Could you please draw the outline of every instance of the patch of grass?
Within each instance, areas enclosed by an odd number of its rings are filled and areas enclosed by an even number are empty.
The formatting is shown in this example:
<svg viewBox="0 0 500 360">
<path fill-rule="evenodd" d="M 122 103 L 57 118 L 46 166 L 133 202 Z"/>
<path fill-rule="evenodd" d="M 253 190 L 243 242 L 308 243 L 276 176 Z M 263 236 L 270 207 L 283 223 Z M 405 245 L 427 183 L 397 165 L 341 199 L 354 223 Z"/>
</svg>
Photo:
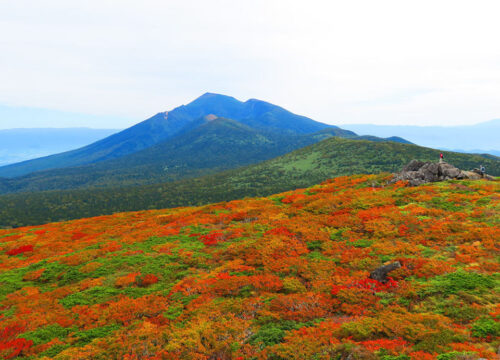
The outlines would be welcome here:
<svg viewBox="0 0 500 360">
<path fill-rule="evenodd" d="M 285 171 L 294 171 L 298 170 L 304 172 L 308 170 L 313 170 L 316 165 L 316 161 L 320 158 L 321 154 L 318 152 L 312 152 L 302 155 L 297 155 L 294 160 L 283 164 L 282 166 Z"/>
</svg>

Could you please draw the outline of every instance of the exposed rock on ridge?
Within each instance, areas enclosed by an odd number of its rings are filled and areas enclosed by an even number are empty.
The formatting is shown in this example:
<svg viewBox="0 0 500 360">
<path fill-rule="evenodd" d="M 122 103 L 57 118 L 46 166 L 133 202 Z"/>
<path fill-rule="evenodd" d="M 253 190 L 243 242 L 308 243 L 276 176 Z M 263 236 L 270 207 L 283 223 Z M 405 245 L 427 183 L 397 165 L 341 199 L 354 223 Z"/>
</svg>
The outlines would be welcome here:
<svg viewBox="0 0 500 360">
<path fill-rule="evenodd" d="M 425 183 L 456 179 L 475 179 L 486 178 L 491 180 L 494 179 L 486 174 L 482 175 L 477 171 L 463 171 L 443 161 L 438 163 L 432 162 L 424 162 L 416 160 L 413 160 L 403 168 L 401 172 L 394 174 L 394 178 L 389 183 L 394 183 L 398 181 L 408 181 L 409 186 L 417 186 Z"/>
</svg>

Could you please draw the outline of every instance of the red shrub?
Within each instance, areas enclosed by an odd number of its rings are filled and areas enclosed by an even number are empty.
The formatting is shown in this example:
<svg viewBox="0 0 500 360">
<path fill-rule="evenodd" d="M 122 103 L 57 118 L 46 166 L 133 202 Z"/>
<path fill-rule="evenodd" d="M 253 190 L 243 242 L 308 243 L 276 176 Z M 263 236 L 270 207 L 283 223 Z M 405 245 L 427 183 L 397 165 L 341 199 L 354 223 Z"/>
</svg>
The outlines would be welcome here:
<svg viewBox="0 0 500 360">
<path fill-rule="evenodd" d="M 223 273 L 219 273 L 215 276 L 219 279 L 226 280 L 231 278 L 232 277 L 229 273 L 225 272 L 221 272 Z"/>
<path fill-rule="evenodd" d="M 137 286 L 143 287 L 146 287 L 153 284 L 157 283 L 159 279 L 158 278 L 158 277 L 152 274 L 145 274 L 147 275 L 137 276 L 135 280 Z"/>
<path fill-rule="evenodd" d="M 74 232 L 71 238 L 71 240 L 78 240 L 86 236 L 87 234 L 77 231 L 78 232 Z"/>
<path fill-rule="evenodd" d="M 295 235 L 295 234 L 291 232 L 285 227 L 279 227 L 272 229 L 265 232 L 264 235 L 282 235 L 290 237 Z"/>
<path fill-rule="evenodd" d="M 387 339 L 367 340 L 360 343 L 368 350 L 372 352 L 382 349 L 388 350 L 392 352 L 399 352 L 405 347 L 409 344 L 404 340 L 400 338 L 395 339 Z"/>
<path fill-rule="evenodd" d="M 391 277 L 387 277 L 388 281 L 385 283 L 380 282 L 376 280 L 367 278 L 359 281 L 353 286 L 363 289 L 371 290 L 375 293 L 377 292 L 386 291 L 392 288 L 396 288 L 398 285 L 397 281 L 393 280 Z"/>
<path fill-rule="evenodd" d="M 367 278 L 357 281 L 348 285 L 333 285 L 331 290 L 331 294 L 335 296 L 339 293 L 340 290 L 352 288 L 357 288 L 371 291 L 374 293 L 383 291 L 387 291 L 394 288 L 398 288 L 398 282 L 394 280 L 390 277 L 387 277 L 388 281 L 385 283 L 383 283 L 373 279 Z"/>
<path fill-rule="evenodd" d="M 27 252 L 29 252 L 33 251 L 33 245 L 22 245 L 22 246 L 12 249 L 6 252 L 7 255 L 13 256 Z"/>
<path fill-rule="evenodd" d="M 217 244 L 218 242 L 222 241 L 224 236 L 222 232 L 212 232 L 208 234 L 200 236 L 199 239 L 203 242 L 205 246 L 213 246 Z"/>
<path fill-rule="evenodd" d="M 2 354 L 5 359 L 10 359 L 18 356 L 25 350 L 29 349 L 33 344 L 33 340 L 27 340 L 23 338 L 17 338 L 9 341 L 0 342 L 0 354 Z"/>
</svg>

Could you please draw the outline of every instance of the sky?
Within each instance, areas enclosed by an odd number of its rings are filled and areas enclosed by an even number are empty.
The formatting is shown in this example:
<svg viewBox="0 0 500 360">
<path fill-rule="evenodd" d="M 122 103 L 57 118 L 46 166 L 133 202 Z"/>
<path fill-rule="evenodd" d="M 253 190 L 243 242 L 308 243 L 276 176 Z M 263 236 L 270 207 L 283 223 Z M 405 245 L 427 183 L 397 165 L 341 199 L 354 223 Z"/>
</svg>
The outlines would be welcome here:
<svg viewBox="0 0 500 360">
<path fill-rule="evenodd" d="M 161 0 L 84 0 L 0 0 L 0 129 L 19 127 L 67 127 L 124 128 L 158 113 L 187 103 L 206 92 L 215 92 L 233 96 L 241 100 L 256 98 L 277 104 L 297 113 L 326 123 L 338 125 L 352 123 L 432 125 L 461 125 L 478 123 L 500 117 L 500 82 L 499 1 L 425 0 L 334 1 L 298 0 Z"/>
</svg>

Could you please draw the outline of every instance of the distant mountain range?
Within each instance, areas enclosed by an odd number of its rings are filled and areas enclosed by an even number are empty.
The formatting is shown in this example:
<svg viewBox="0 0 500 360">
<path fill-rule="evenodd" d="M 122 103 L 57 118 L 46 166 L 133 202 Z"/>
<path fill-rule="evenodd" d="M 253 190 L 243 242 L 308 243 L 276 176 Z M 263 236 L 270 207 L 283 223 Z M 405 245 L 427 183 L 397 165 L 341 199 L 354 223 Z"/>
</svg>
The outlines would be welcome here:
<svg viewBox="0 0 500 360">
<path fill-rule="evenodd" d="M 500 119 L 496 119 L 489 121 L 480 123 L 475 125 L 461 126 L 406 126 L 400 125 L 396 126 L 388 125 L 358 124 L 346 124 L 341 127 L 353 131 L 359 134 L 368 134 L 381 137 L 394 136 L 400 136 L 418 145 L 435 148 L 462 152 L 475 153 L 485 153 L 500 156 Z"/>
<path fill-rule="evenodd" d="M 87 145 L 119 131 L 114 129 L 67 128 L 19 128 L 15 129 L 0 130 L 0 166 L 2 166 L 66 151 Z"/>
<path fill-rule="evenodd" d="M 119 186 L 103 188 L 87 188 L 67 190 L 15 193 L 0 196 L 0 227 L 31 225 L 113 213 L 116 212 L 203 204 L 252 196 L 264 196 L 301 187 L 306 187 L 336 176 L 363 173 L 395 172 L 412 159 L 419 159 L 423 161 L 435 161 L 439 158 L 440 150 L 431 149 L 409 144 L 383 141 L 379 142 L 332 137 L 273 159 L 246 167 L 229 170 L 206 176 L 177 181 L 135 186 Z M 481 164 L 485 165 L 489 174 L 500 175 L 500 159 L 493 157 L 489 159 L 478 155 L 444 152 L 445 160 L 462 169 L 471 169 Z"/>
<path fill-rule="evenodd" d="M 253 99 L 243 102 L 229 96 L 207 93 L 188 104 L 178 107 L 171 111 L 160 113 L 132 127 L 76 150 L 11 165 L 0 168 L 0 176 L 7 178 L 0 181 L 0 193 L 78 188 L 91 186 L 100 187 L 135 185 L 171 181 L 208 174 L 269 159 L 333 136 L 362 140 L 408 142 L 402 138 L 392 137 L 385 139 L 372 136 L 357 136 L 354 132 L 318 122 L 303 116 L 296 115 L 278 106 L 262 101 Z"/>
</svg>

